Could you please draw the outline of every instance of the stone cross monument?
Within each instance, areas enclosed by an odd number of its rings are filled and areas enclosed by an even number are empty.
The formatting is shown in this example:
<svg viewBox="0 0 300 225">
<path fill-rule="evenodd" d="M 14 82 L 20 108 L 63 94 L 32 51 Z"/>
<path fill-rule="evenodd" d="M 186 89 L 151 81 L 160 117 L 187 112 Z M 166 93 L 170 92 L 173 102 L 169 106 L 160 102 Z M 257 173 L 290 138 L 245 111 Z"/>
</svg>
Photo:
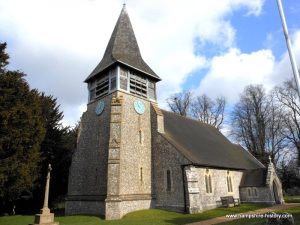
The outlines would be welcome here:
<svg viewBox="0 0 300 225">
<path fill-rule="evenodd" d="M 59 225 L 59 222 L 54 222 L 54 214 L 52 213 L 50 213 L 50 209 L 48 207 L 49 188 L 50 184 L 50 173 L 52 169 L 51 166 L 51 164 L 49 164 L 48 167 L 48 172 L 46 180 L 45 194 L 44 199 L 44 203 L 43 207 L 40 211 L 40 214 L 36 214 L 34 224 L 30 224 L 33 225 Z"/>
</svg>

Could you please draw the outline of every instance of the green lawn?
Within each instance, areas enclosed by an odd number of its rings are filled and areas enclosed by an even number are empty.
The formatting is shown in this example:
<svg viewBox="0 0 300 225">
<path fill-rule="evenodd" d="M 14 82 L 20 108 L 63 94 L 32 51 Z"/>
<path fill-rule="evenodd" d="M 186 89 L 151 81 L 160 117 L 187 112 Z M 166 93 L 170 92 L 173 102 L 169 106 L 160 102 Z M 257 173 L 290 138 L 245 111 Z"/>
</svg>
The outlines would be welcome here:
<svg viewBox="0 0 300 225">
<path fill-rule="evenodd" d="M 286 203 L 300 203 L 300 195 L 297 195 L 293 196 L 284 196 L 284 199 Z"/>
<path fill-rule="evenodd" d="M 222 225 L 238 225 L 242 224 L 247 225 L 265 225 L 266 223 L 266 219 L 239 219 L 241 220 L 236 220 L 229 222 L 219 224 Z M 294 207 L 296 208 L 291 208 L 289 209 L 276 212 L 277 213 L 282 213 L 286 212 L 292 214 L 294 219 L 295 225 L 300 225 L 300 207 Z"/>
<path fill-rule="evenodd" d="M 239 219 L 241 220 L 237 220 L 230 222 L 222 223 L 222 225 L 237 225 L 241 224 L 250 225 L 265 225 L 266 221 L 265 219 Z M 282 213 L 287 212 L 293 215 L 294 220 L 296 225 L 300 225 L 300 207 L 296 207 L 298 208 L 293 208 L 286 210 L 276 212 L 278 213 Z M 300 203 L 300 196 L 298 195 L 296 196 L 284 196 L 285 202 L 288 203 Z"/>
<path fill-rule="evenodd" d="M 130 213 L 124 216 L 121 220 L 107 221 L 99 217 L 91 216 L 68 216 L 56 217 L 55 219 L 60 222 L 60 225 L 100 225 L 104 224 L 111 225 L 173 225 L 180 225 L 197 221 L 204 220 L 235 213 L 240 213 L 254 210 L 265 207 L 264 205 L 247 204 L 243 204 L 239 207 L 229 208 L 220 208 L 207 211 L 203 213 L 193 214 L 186 214 L 178 213 L 155 209 L 147 210 L 143 210 Z M 8 216 L 0 217 L 0 225 L 27 225 L 32 222 L 33 224 L 34 216 L 22 216 L 18 215 L 16 216 Z"/>
</svg>

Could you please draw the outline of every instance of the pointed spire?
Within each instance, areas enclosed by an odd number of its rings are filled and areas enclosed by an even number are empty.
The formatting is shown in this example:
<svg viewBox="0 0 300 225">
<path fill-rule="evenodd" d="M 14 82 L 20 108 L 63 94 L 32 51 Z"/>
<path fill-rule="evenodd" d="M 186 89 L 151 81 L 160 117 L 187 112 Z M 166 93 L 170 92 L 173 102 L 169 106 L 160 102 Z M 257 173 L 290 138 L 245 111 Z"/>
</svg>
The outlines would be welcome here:
<svg viewBox="0 0 300 225">
<path fill-rule="evenodd" d="M 146 64 L 142 58 L 139 48 L 128 14 L 126 10 L 126 5 L 124 2 L 120 15 L 113 31 L 102 59 L 98 65 L 88 77 L 85 81 L 86 83 L 95 76 L 114 64 L 118 62 L 125 65 L 140 71 L 156 80 L 161 80 L 150 67 Z"/>
</svg>

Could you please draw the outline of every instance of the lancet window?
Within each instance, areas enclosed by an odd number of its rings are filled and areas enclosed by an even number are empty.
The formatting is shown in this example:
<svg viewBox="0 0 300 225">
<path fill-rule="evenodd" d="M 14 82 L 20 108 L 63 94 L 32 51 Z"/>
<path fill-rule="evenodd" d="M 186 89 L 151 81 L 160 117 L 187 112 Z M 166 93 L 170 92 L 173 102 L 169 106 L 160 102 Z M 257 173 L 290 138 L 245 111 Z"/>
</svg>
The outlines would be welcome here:
<svg viewBox="0 0 300 225">
<path fill-rule="evenodd" d="M 207 193 L 212 193 L 212 180 L 211 175 L 208 169 L 206 171 L 205 178 L 206 192 Z"/>
<path fill-rule="evenodd" d="M 232 177 L 229 171 L 227 173 L 227 184 L 228 192 L 233 192 L 232 181 Z"/>
</svg>

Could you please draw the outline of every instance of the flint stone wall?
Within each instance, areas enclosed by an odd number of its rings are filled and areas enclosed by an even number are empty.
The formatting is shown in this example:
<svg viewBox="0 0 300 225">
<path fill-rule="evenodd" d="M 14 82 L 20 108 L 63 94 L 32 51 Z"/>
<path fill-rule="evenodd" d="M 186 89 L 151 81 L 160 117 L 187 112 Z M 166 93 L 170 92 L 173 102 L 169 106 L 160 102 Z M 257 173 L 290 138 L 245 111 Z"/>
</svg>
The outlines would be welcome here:
<svg viewBox="0 0 300 225">
<path fill-rule="evenodd" d="M 181 212 L 185 211 L 185 192 L 184 188 L 183 175 L 183 171 L 181 165 L 191 163 L 182 154 L 178 152 L 176 148 L 171 145 L 166 138 L 162 136 L 163 135 L 157 131 L 164 132 L 163 125 L 163 121 L 161 117 L 157 115 L 157 113 L 153 107 L 151 107 L 151 112 L 152 138 L 152 150 L 153 154 L 152 156 L 153 168 L 152 183 L 155 199 L 155 207 L 158 208 Z M 167 180 L 166 176 L 167 170 L 170 170 L 171 180 L 171 190 L 167 190 Z"/>
<path fill-rule="evenodd" d="M 99 214 L 104 215 L 104 209 L 103 204 L 107 191 L 107 158 L 110 121 L 110 110 L 111 94 L 101 99 L 105 102 L 105 106 L 104 110 L 100 116 L 96 116 L 95 109 L 98 101 L 95 101 L 87 105 L 87 111 L 83 113 L 81 120 L 80 129 L 77 144 L 77 148 L 73 155 L 69 175 L 68 194 L 66 202 L 66 214 Z M 102 200 L 95 201 L 97 198 Z M 94 199 L 92 202 L 90 198 Z M 94 205 L 96 208 L 93 209 Z"/>
<path fill-rule="evenodd" d="M 150 102 L 128 94 L 122 94 L 124 98 L 122 105 L 122 114 L 121 137 L 120 160 L 120 195 L 147 195 L 151 196 L 151 175 L 152 171 L 151 164 L 151 135 L 150 112 Z M 134 110 L 134 101 L 138 100 L 144 103 L 145 109 L 144 113 L 140 115 Z"/>
<path fill-rule="evenodd" d="M 105 207 L 105 202 L 103 201 L 90 201 L 85 200 L 81 201 L 66 201 L 65 207 L 66 209 L 66 214 L 69 215 L 76 215 L 80 214 L 87 215 L 104 215 Z"/>
</svg>

